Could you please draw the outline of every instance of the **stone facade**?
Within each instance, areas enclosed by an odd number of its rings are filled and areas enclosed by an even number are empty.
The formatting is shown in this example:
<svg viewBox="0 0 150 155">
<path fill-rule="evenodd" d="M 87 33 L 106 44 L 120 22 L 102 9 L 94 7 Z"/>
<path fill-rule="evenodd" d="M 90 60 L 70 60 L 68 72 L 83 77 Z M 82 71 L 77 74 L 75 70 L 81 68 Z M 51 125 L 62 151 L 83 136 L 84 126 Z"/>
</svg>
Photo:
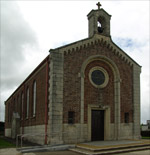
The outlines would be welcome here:
<svg viewBox="0 0 150 155">
<path fill-rule="evenodd" d="M 88 14 L 89 26 L 89 38 L 75 42 L 65 46 L 50 50 L 50 54 L 21 85 L 9 98 L 5 103 L 6 107 L 6 114 L 5 118 L 6 122 L 5 131 L 5 135 L 12 138 L 12 121 L 10 118 L 14 112 L 20 114 L 20 133 L 32 135 L 35 133 L 40 136 L 34 137 L 25 137 L 30 141 L 42 144 L 52 144 L 75 143 L 83 142 L 92 140 L 93 132 L 96 127 L 93 127 L 93 117 L 95 111 L 103 112 L 103 117 L 101 121 L 103 122 L 103 140 L 136 139 L 140 138 L 140 77 L 141 67 L 111 40 L 110 33 L 110 18 L 111 16 L 102 9 L 93 10 Z M 22 100 L 16 98 L 28 88 L 32 93 L 33 87 L 33 83 L 36 79 L 37 89 L 36 95 L 37 99 L 36 108 L 36 114 L 33 118 L 33 93 L 30 94 L 29 117 L 27 120 L 25 116 L 27 106 L 27 96 L 25 92 L 23 100 L 25 110 L 21 111 L 22 104 Z M 98 29 L 97 22 L 101 22 L 101 27 Z M 96 82 L 103 82 L 100 84 L 96 84 L 93 79 L 95 77 Z M 96 76 L 93 76 L 95 70 Z"/>
</svg>

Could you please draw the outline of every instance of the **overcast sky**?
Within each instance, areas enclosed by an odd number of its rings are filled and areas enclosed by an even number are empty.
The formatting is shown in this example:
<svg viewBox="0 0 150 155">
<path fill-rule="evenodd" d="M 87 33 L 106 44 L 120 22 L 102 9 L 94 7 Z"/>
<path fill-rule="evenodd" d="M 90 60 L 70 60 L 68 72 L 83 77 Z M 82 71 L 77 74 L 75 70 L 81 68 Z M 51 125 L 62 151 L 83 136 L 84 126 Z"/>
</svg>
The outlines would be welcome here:
<svg viewBox="0 0 150 155">
<path fill-rule="evenodd" d="M 1 31 L 1 36 L 0 63 L 1 61 L 0 70 L 1 74 L 0 95 L 0 121 L 4 121 L 4 102 L 23 81 L 34 69 L 49 53 L 49 48 L 56 48 L 63 45 L 89 37 L 88 36 L 88 25 L 87 14 L 93 9 L 97 9 L 96 5 L 97 1 L 92 0 L 92 1 L 1 1 L 1 11 L 0 13 L 1 17 L 0 21 Z M 149 0 L 133 1 L 111 1 L 101 0 L 102 8 L 110 14 L 112 15 L 111 22 L 111 32 L 112 40 L 120 47 L 138 63 L 142 66 L 141 81 L 141 122 L 144 123 L 150 118 L 149 85 L 150 87 L 149 78 L 149 48 L 150 44 L 149 35 L 149 19 L 150 7 Z"/>
</svg>

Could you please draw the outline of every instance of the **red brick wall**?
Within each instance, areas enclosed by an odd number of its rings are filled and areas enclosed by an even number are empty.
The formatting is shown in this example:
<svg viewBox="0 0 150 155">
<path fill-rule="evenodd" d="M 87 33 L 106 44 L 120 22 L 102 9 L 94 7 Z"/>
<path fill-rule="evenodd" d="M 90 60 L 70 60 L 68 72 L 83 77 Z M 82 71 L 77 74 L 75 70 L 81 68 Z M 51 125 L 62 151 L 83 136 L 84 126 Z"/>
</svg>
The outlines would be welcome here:
<svg viewBox="0 0 150 155">
<path fill-rule="evenodd" d="M 133 71 L 132 67 L 124 61 L 117 55 L 115 55 L 112 51 L 108 50 L 105 46 L 100 46 L 102 45 L 98 44 L 87 48 L 72 52 L 67 54 L 65 52 L 64 61 L 64 97 L 63 99 L 64 103 L 63 107 L 64 113 L 63 118 L 63 122 L 66 123 L 68 122 L 68 111 L 75 111 L 75 123 L 79 123 L 80 121 L 80 117 L 81 87 L 81 78 L 77 76 L 79 75 L 77 74 L 81 72 L 81 67 L 84 61 L 89 57 L 93 55 L 102 55 L 106 56 L 113 61 L 114 61 L 118 68 L 120 73 L 120 78 L 122 79 L 121 86 L 121 123 L 125 122 L 124 121 L 124 114 L 125 112 L 129 112 L 130 119 L 129 122 L 133 122 L 133 100 L 132 87 L 133 87 L 132 83 L 133 77 L 132 78 Z M 110 80 L 106 88 L 102 89 L 104 90 L 104 94 L 103 101 L 104 99 L 106 105 L 110 105 L 111 107 L 111 121 L 113 124 L 114 120 L 114 90 L 113 77 L 112 72 L 108 65 L 105 64 L 101 62 L 93 62 L 94 63 L 92 64 L 88 65 L 87 70 L 86 68 L 85 87 L 85 92 L 84 90 L 85 96 L 84 95 L 85 105 L 85 111 L 84 118 L 85 124 L 87 121 L 87 104 L 92 104 L 96 103 L 96 99 L 98 94 L 97 90 L 91 85 L 87 77 L 88 67 L 92 66 L 96 63 L 101 66 L 101 65 L 107 70 L 110 75 Z"/>
<path fill-rule="evenodd" d="M 46 81 L 46 66 L 45 66 L 39 71 L 41 72 L 37 72 L 39 73 L 33 77 L 26 83 L 25 90 L 25 103 L 27 103 L 26 96 L 27 96 L 26 92 L 28 87 L 29 87 L 30 93 L 30 98 L 29 115 L 29 119 L 26 119 L 26 115 L 25 117 L 24 126 L 37 125 L 44 124 L 45 118 L 45 98 L 46 84 L 45 79 Z M 33 99 L 33 84 L 35 80 L 36 82 L 37 90 L 36 107 L 36 117 L 33 117 L 32 111 Z M 25 114 L 26 112 L 26 105 L 28 104 L 25 104 Z"/>
<path fill-rule="evenodd" d="M 121 90 L 120 89 L 121 97 L 121 106 L 120 104 L 121 108 L 121 123 L 123 123 L 125 119 L 124 117 L 124 113 L 129 113 L 129 122 L 133 122 L 133 71 L 132 67 L 131 67 L 128 65 L 123 64 L 125 63 L 121 63 L 119 64 L 120 74 L 122 81 L 120 86 Z"/>
<path fill-rule="evenodd" d="M 111 110 L 111 121 L 113 124 L 114 120 L 114 85 L 113 80 L 114 82 L 113 74 L 111 68 L 105 63 L 99 60 L 95 61 L 94 61 L 88 64 L 85 71 L 84 92 L 84 104 L 85 108 L 84 115 L 84 123 L 87 123 L 87 112 L 88 104 L 98 104 L 100 103 L 99 98 L 99 93 L 100 93 L 98 89 L 92 85 L 89 79 L 89 73 L 90 69 L 96 66 L 99 66 L 105 69 L 107 72 L 109 76 L 109 81 L 106 87 L 105 87 L 101 89 L 102 99 L 101 97 L 102 103 L 103 105 L 107 105 L 110 106 Z"/>
<path fill-rule="evenodd" d="M 6 106 L 5 123 L 5 128 L 9 128 L 11 127 L 12 117 L 13 111 L 18 112 L 20 116 L 23 114 L 23 119 L 20 119 L 20 126 L 25 126 L 40 125 L 45 123 L 45 104 L 46 86 L 46 61 L 44 61 L 42 65 L 40 65 L 39 69 L 38 69 L 34 72 L 33 70 L 33 74 L 31 73 L 30 77 L 25 80 L 21 85 L 6 102 Z M 34 118 L 33 116 L 33 85 L 35 80 L 36 82 L 36 114 Z M 26 101 L 27 95 L 27 88 L 29 88 L 29 116 L 27 120 L 26 116 L 26 112 L 27 100 Z M 22 92 L 24 95 L 24 110 L 22 114 L 21 103 L 21 96 Z M 16 104 L 16 109 L 15 107 Z"/>
</svg>

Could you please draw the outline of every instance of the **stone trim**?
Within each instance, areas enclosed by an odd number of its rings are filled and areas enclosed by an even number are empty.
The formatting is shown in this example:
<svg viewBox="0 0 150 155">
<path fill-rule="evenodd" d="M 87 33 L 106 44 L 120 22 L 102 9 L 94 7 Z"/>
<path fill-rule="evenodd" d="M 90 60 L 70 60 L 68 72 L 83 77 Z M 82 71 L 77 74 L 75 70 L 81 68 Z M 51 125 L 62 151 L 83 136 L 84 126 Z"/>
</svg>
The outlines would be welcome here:
<svg viewBox="0 0 150 155">
<path fill-rule="evenodd" d="M 134 110 L 133 115 L 133 138 L 135 139 L 139 139 L 140 137 L 140 78 L 141 68 L 139 66 L 135 65 L 133 67 L 133 106 Z"/>
<path fill-rule="evenodd" d="M 50 134 L 49 140 L 50 144 L 62 144 L 63 142 L 62 131 L 63 133 L 63 125 L 62 127 L 63 121 L 63 71 L 64 57 L 63 53 L 59 52 L 59 50 L 54 50 L 56 51 L 51 51 L 50 56 L 50 77 L 49 84 L 50 82 L 49 93 L 49 114 L 48 112 L 49 119 L 48 124 L 49 128 L 49 136 Z"/>
<path fill-rule="evenodd" d="M 91 125 L 91 116 L 90 118 L 91 114 L 91 111 L 94 110 L 102 110 L 106 111 L 104 113 L 104 140 L 110 140 L 110 107 L 108 106 L 105 107 L 105 106 L 101 108 L 97 105 L 90 104 L 92 105 L 88 105 L 88 117 L 89 115 L 88 120 L 88 141 L 91 141 L 91 130 L 92 132 Z"/>
<path fill-rule="evenodd" d="M 91 68 L 89 72 L 89 79 L 92 85 L 97 88 L 102 88 L 106 87 L 107 83 L 108 85 L 109 77 L 107 71 L 103 68 L 98 66 L 94 66 L 96 67 Z M 104 76 L 105 76 L 105 80 L 103 84 L 99 85 L 97 85 L 92 81 L 91 76 L 92 72 L 96 70 L 101 70 L 99 71 L 103 72 Z"/>
<path fill-rule="evenodd" d="M 84 134 L 83 133 L 82 125 L 84 122 L 84 77 L 85 77 L 84 73 L 87 65 L 91 62 L 95 60 L 100 60 L 108 64 L 112 70 L 114 75 L 114 88 L 115 96 L 114 101 L 115 109 L 115 113 L 114 134 L 115 139 L 119 139 L 120 135 L 120 81 L 121 83 L 120 75 L 119 71 L 115 63 L 110 59 L 105 56 L 99 55 L 93 55 L 95 56 L 91 56 L 83 62 L 81 69 L 81 115 L 80 113 L 81 121 L 80 119 L 81 126 L 81 136 L 82 138 Z"/>
<path fill-rule="evenodd" d="M 50 53 L 52 51 L 58 50 L 65 55 L 71 54 L 73 52 L 79 51 L 79 50 L 88 48 L 89 47 L 100 44 L 102 46 L 104 46 L 109 49 L 109 51 L 114 53 L 114 55 L 118 56 L 121 60 L 130 65 L 130 66 L 137 65 L 139 66 L 134 60 L 121 49 L 114 43 L 113 42 L 110 37 L 102 36 L 104 35 L 95 34 L 93 37 L 82 40 L 79 41 L 65 46 L 62 46 L 62 47 L 51 50 L 50 49 Z"/>
</svg>

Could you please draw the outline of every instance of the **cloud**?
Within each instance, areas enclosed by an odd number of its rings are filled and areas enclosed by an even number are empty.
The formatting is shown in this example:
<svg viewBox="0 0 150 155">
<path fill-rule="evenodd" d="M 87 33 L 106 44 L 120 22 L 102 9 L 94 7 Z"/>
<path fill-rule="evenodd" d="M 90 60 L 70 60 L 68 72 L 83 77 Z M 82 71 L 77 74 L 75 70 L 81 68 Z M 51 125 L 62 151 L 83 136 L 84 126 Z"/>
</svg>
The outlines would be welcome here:
<svg viewBox="0 0 150 155">
<path fill-rule="evenodd" d="M 150 119 L 149 109 L 150 107 L 149 95 L 150 91 L 149 86 L 150 85 L 149 80 L 150 75 L 149 74 L 150 67 L 149 64 L 150 57 L 149 52 L 150 47 L 149 40 L 150 42 L 149 29 L 149 1 L 123 1 L 115 7 L 110 6 L 112 8 L 111 10 L 113 17 L 112 15 L 111 22 L 111 26 L 113 41 L 141 66 L 142 66 L 141 79 L 141 123 L 145 122 L 145 120 Z M 105 7 L 109 7 L 109 5 L 108 6 Z"/>
<path fill-rule="evenodd" d="M 18 65 L 18 63 L 23 64 L 24 60 L 24 56 L 25 54 L 23 49 L 27 46 L 34 46 L 36 42 L 36 38 L 35 34 L 26 21 L 23 19 L 18 6 L 12 2 L 2 2 L 1 5 L 2 10 L 1 11 L 1 55 L 2 69 L 2 79 L 5 77 L 7 77 L 14 72 L 13 68 L 20 70 L 20 65 Z M 9 63 L 4 63 L 7 61 Z"/>
<path fill-rule="evenodd" d="M 114 42 L 122 49 L 132 58 L 141 66 L 142 66 L 141 71 L 141 76 L 140 74 L 141 80 L 141 122 L 144 123 L 146 122 L 144 121 L 150 119 L 149 108 L 150 110 L 149 93 L 150 92 L 149 87 L 150 83 L 149 78 L 149 39 L 146 39 L 139 41 L 137 39 L 127 38 L 122 38 L 118 37 L 120 38 L 114 38 Z"/>
<path fill-rule="evenodd" d="M 1 88 L 3 88 L 3 92 L 1 94 L 1 105 L 14 90 L 43 59 L 47 55 L 50 48 L 54 48 L 82 39 L 87 38 L 88 34 L 88 21 L 86 16 L 90 11 L 92 9 L 96 9 L 96 1 L 38 1 L 19 1 L 15 2 L 8 1 L 1 3 L 1 9 L 1 46 L 1 71 Z M 149 1 L 102 1 L 102 6 L 108 13 L 112 15 L 111 20 L 111 35 L 114 42 L 137 62 L 142 66 L 141 81 L 141 100 L 142 122 L 146 119 L 150 119 L 148 108 L 149 106 Z M 0 113 L 4 111 L 0 107 Z M 40 46 L 40 48 L 35 46 Z"/>
<path fill-rule="evenodd" d="M 16 2 L 7 1 L 6 1 L 1 2 L 1 57 L 0 55 L 1 66 L 0 71 L 1 69 L 1 95 L 0 102 L 1 100 L 0 107 L 0 120 L 4 119 L 3 118 L 4 108 L 3 102 L 4 104 L 4 100 L 6 100 L 10 94 L 10 90 L 14 90 L 21 82 L 25 77 L 25 75 L 23 71 L 24 65 L 26 61 L 25 57 L 27 52 L 25 52 L 27 48 L 32 48 L 37 45 L 37 40 L 35 32 L 31 29 L 30 25 L 25 21 L 18 6 L 17 6 Z"/>
</svg>

